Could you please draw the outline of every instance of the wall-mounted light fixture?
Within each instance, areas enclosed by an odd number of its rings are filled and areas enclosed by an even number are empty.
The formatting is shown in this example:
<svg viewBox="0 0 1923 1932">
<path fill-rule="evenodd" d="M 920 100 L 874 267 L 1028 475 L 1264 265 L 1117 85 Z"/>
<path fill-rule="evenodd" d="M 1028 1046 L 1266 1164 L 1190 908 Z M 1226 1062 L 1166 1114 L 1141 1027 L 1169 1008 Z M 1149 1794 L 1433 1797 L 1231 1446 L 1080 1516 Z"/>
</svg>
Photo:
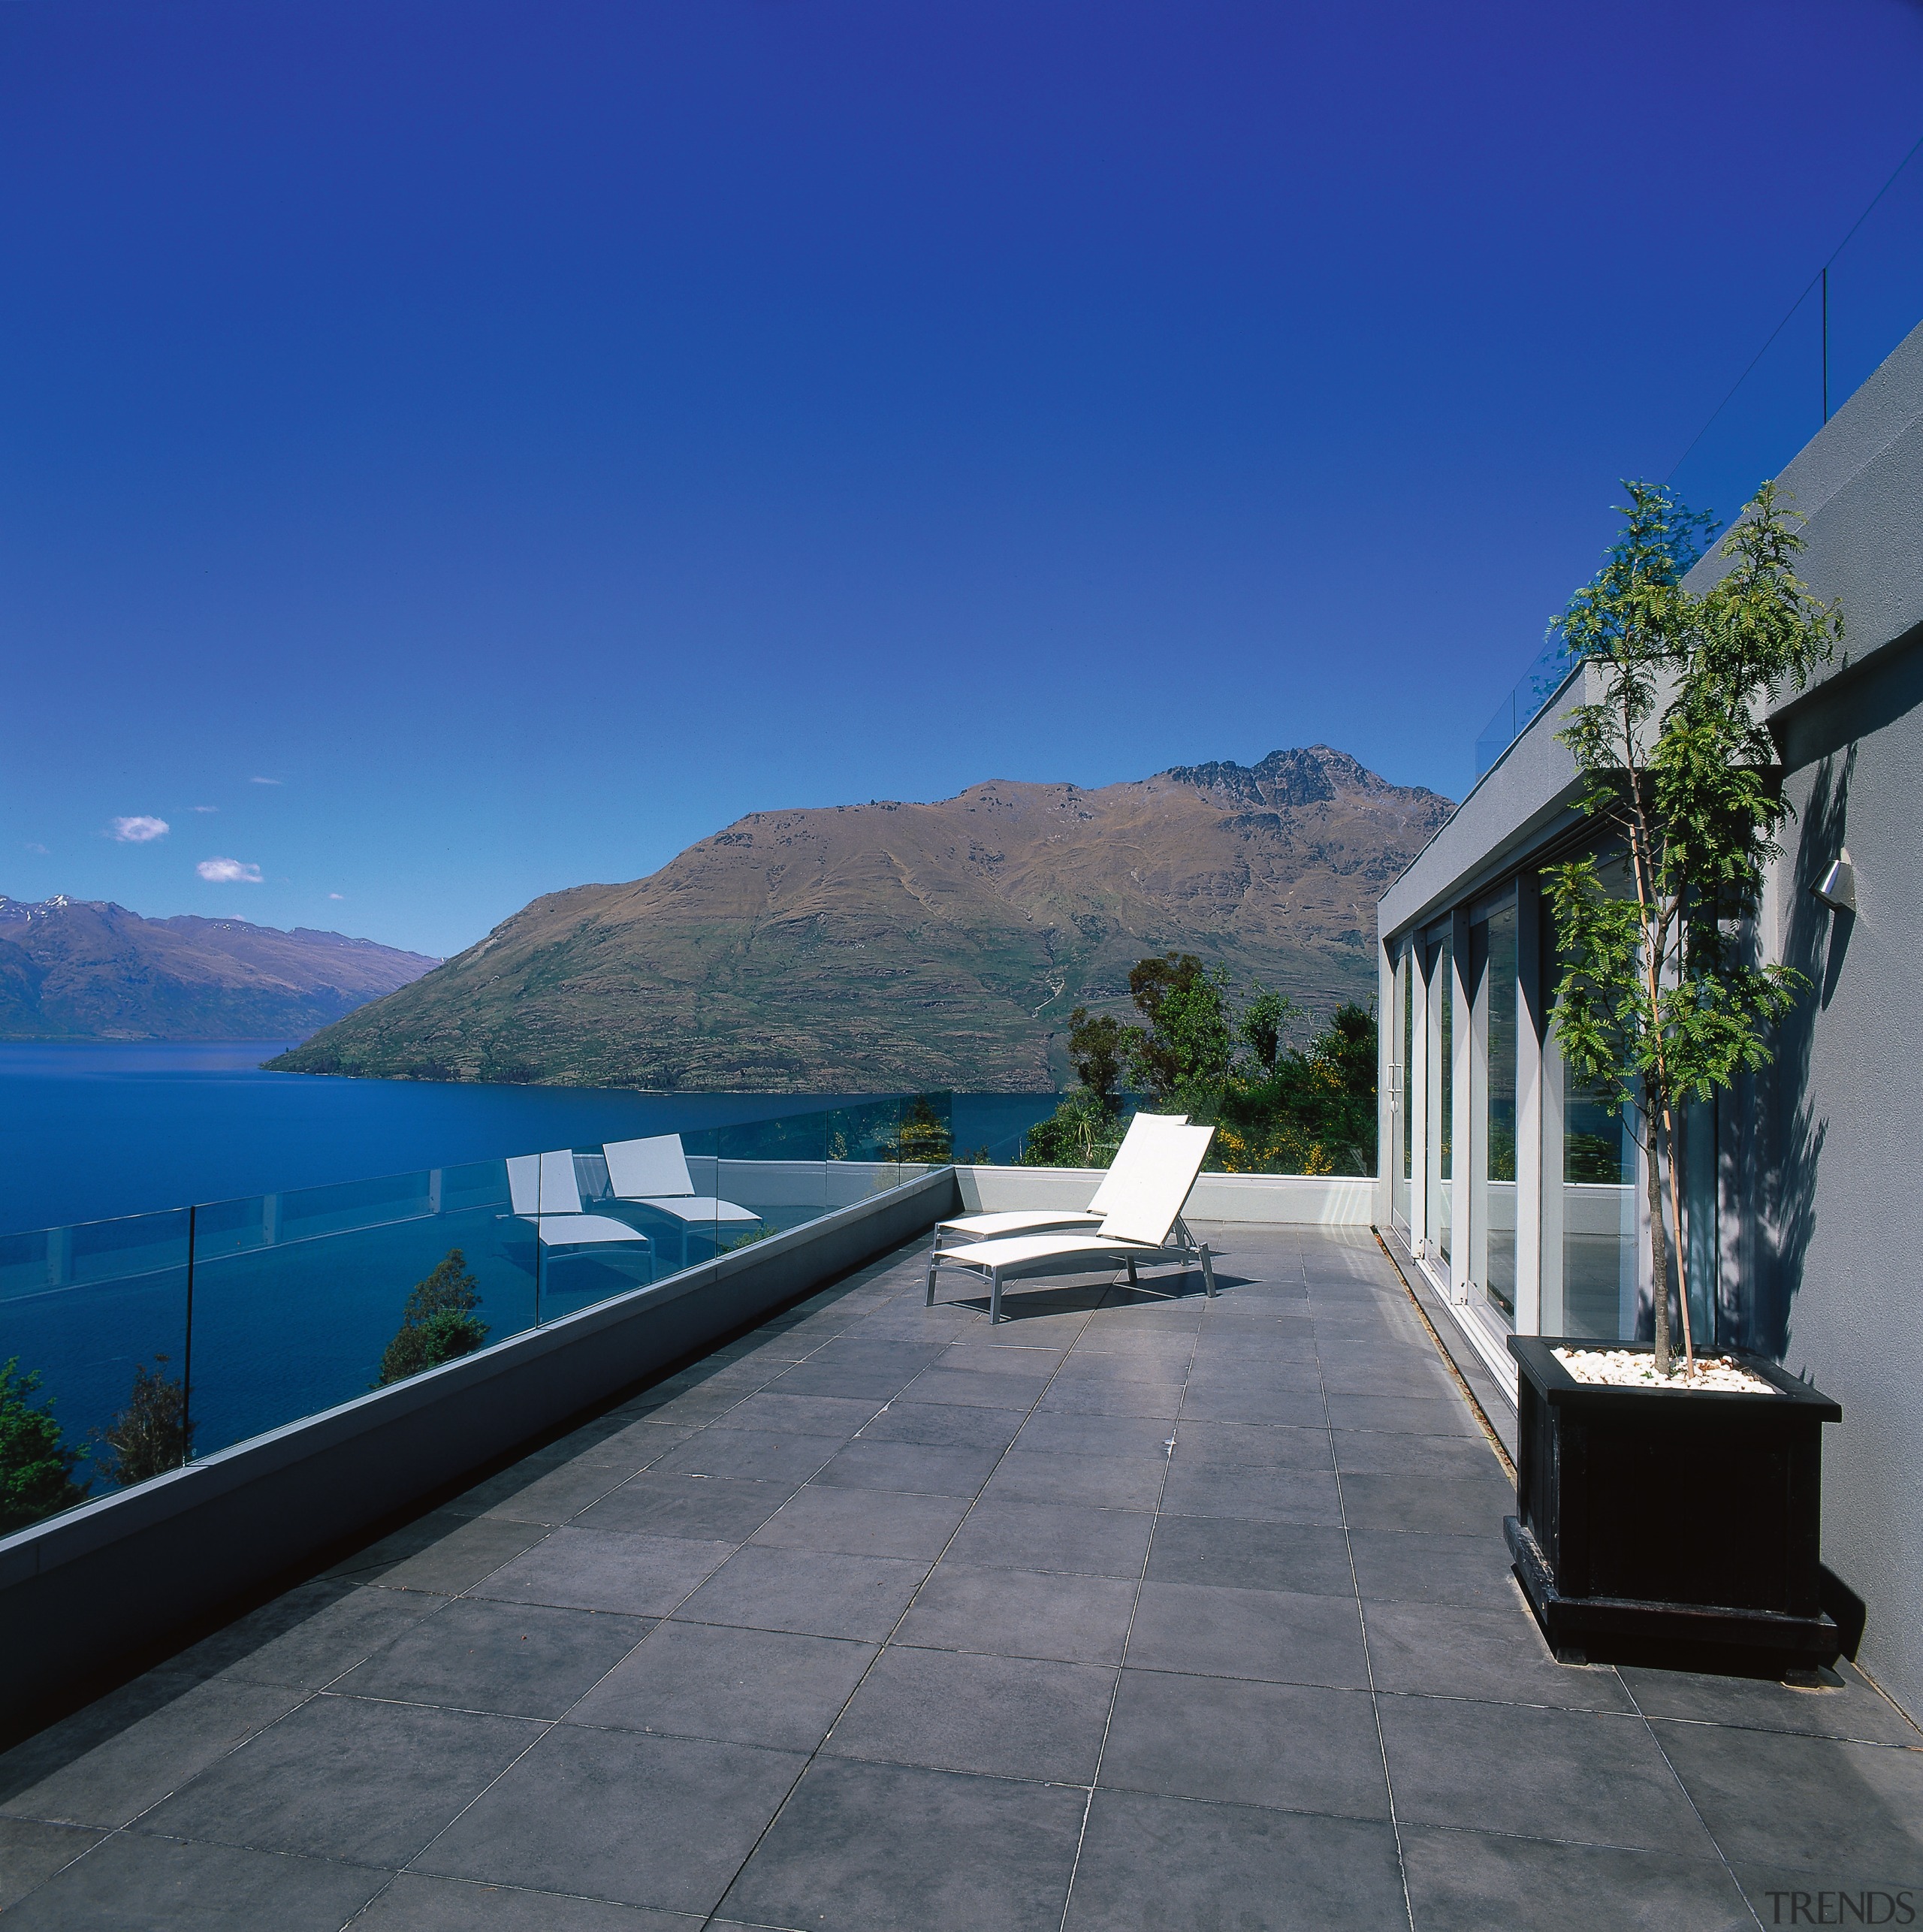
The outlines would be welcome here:
<svg viewBox="0 0 1923 1932">
<path fill-rule="evenodd" d="M 1853 864 L 1845 847 L 1813 889 L 1814 895 L 1835 910 L 1854 914 L 1857 910 Z"/>
</svg>

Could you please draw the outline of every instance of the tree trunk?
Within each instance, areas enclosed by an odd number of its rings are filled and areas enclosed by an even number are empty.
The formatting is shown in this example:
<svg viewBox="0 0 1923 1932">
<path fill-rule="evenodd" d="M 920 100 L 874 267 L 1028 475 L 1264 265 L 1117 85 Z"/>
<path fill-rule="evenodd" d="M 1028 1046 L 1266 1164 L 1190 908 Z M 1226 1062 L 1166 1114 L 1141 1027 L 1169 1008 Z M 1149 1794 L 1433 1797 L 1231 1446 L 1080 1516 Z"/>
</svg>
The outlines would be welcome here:
<svg viewBox="0 0 1923 1932">
<path fill-rule="evenodd" d="M 1671 1373 L 1671 1361 L 1668 1288 L 1667 1245 L 1659 1158 L 1661 1109 L 1646 1084 L 1644 1100 L 1644 1115 L 1647 1143 L 1647 1187 L 1653 1269 L 1655 1369 L 1658 1375 L 1665 1378 Z"/>
</svg>

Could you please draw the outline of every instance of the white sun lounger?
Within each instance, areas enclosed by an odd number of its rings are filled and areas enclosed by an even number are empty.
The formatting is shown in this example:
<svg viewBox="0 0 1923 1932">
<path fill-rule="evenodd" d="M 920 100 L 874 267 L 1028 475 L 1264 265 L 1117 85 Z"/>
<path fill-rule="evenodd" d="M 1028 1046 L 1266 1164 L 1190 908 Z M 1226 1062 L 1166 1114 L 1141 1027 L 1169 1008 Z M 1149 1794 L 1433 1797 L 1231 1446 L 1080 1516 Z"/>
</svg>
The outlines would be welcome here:
<svg viewBox="0 0 1923 1932">
<path fill-rule="evenodd" d="M 546 1246 L 569 1246 L 616 1242 L 648 1244 L 646 1234 L 610 1217 L 584 1213 L 572 1151 L 561 1150 L 537 1155 L 509 1158 L 506 1162 L 513 1213 L 533 1223 L 541 1244 Z"/>
<path fill-rule="evenodd" d="M 940 1222 L 934 1230 L 929 1262 L 931 1277 L 944 1252 L 989 1239 L 1023 1233 L 1097 1229 L 1125 1194 L 1137 1164 L 1153 1158 L 1153 1150 L 1167 1130 L 1186 1125 L 1188 1116 L 1136 1113 L 1112 1162 L 1086 1209 L 1019 1209 L 978 1213 Z"/>
<path fill-rule="evenodd" d="M 680 1136 L 668 1135 L 607 1144 L 603 1148 L 612 1194 L 617 1199 L 657 1211 L 685 1224 L 757 1222 L 762 1218 L 754 1210 L 714 1197 L 696 1195 Z"/>
<path fill-rule="evenodd" d="M 1139 1262 L 1172 1260 L 1200 1264 L 1208 1296 L 1215 1293 L 1210 1251 L 1191 1235 L 1180 1218 L 1212 1136 L 1212 1128 L 1185 1125 L 1166 1133 L 1154 1160 L 1139 1170 L 1128 1187 L 1126 1198 L 1111 1209 L 1098 1229 L 1084 1233 L 1036 1233 L 993 1239 L 940 1254 L 938 1265 L 964 1269 L 989 1286 L 991 1323 L 1001 1321 L 1001 1298 L 1004 1278 L 1041 1273 L 1085 1272 L 1107 1261 L 1125 1265 L 1132 1285 Z M 927 1304 L 934 1303 L 936 1263 L 931 1261 L 927 1287 Z"/>
</svg>

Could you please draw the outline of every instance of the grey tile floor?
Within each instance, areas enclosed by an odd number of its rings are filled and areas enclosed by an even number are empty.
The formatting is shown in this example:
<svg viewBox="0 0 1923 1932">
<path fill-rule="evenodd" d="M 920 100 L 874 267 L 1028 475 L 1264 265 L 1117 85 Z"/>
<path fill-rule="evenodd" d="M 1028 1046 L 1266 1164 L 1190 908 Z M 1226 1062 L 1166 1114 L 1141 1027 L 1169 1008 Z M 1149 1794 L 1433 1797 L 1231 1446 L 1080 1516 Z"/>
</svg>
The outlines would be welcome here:
<svg viewBox="0 0 1923 1932">
<path fill-rule="evenodd" d="M 1510 1579 L 1499 1526 L 1511 1492 L 1396 1279 L 1366 1234 L 1218 1228 L 1221 1296 L 1133 1294 L 1105 1278 L 1010 1293 L 1011 1320 L 991 1330 L 974 1303 L 923 1308 L 918 1251 L 864 1270 L 0 1758 L 0 1908 L 26 1927 L 536 1928 L 548 1932 L 694 1932 L 697 1927 L 882 1928 L 1685 1927 L 1836 1922 L 1835 1893 L 1923 1891 L 1923 1737 L 1852 1671 L 1819 1690 L 1555 1664 Z"/>
</svg>

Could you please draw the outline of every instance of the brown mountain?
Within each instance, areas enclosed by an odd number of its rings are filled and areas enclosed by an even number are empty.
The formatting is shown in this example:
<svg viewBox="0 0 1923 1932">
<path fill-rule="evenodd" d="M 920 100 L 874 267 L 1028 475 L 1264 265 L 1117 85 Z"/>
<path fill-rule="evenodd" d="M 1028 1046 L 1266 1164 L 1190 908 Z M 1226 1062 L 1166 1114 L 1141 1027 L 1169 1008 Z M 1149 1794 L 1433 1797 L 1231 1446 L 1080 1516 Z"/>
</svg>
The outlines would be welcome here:
<svg viewBox="0 0 1923 1932">
<path fill-rule="evenodd" d="M 113 902 L 76 901 L 64 896 L 29 904 L 0 895 L 0 1038 L 155 1040 L 273 1039 L 308 1033 L 415 979 L 439 963 L 431 958 L 333 933 L 301 928 L 285 931 L 239 920 L 184 916 L 149 920 Z"/>
<path fill-rule="evenodd" d="M 1064 1078 L 1067 1016 L 1077 1002 L 1125 1007 L 1128 970 L 1143 954 L 1182 947 L 1224 964 L 1242 986 L 1259 979 L 1318 1009 L 1374 993 L 1373 914 L 1378 895 L 1453 809 L 1431 791 L 1392 786 L 1342 753 L 1322 746 L 1273 753 L 1256 767 L 1214 763 L 1098 789 L 995 780 L 934 804 L 884 803 L 752 814 L 634 883 L 584 886 L 539 898 L 438 970 L 338 1024 L 273 1064 L 296 1071 L 704 1089 L 878 1091 L 939 1085 L 977 1091 L 1046 1090 Z"/>
</svg>

